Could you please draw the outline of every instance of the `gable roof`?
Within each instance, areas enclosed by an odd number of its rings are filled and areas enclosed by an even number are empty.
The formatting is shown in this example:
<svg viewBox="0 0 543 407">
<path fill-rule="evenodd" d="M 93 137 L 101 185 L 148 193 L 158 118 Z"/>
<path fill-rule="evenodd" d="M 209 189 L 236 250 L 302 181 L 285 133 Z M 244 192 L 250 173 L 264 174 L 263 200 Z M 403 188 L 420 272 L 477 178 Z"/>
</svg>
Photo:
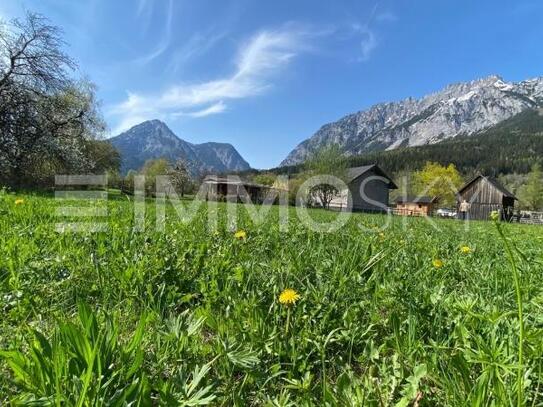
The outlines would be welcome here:
<svg viewBox="0 0 543 407">
<path fill-rule="evenodd" d="M 347 182 L 350 183 L 361 176 L 370 171 L 372 171 L 376 174 L 385 178 L 389 181 L 389 189 L 396 189 L 398 188 L 391 178 L 381 169 L 375 164 L 369 165 L 349 168 L 347 171 Z"/>
<path fill-rule="evenodd" d="M 221 184 L 234 185 L 255 187 L 269 189 L 273 188 L 272 187 L 255 183 L 242 180 L 239 176 L 225 176 L 213 175 L 209 175 L 204 178 L 202 182 L 206 184 Z"/>
<path fill-rule="evenodd" d="M 401 197 L 396 199 L 396 203 L 412 203 L 429 204 L 433 203 L 437 201 L 437 197 L 423 196 L 416 197 L 412 196 L 409 196 L 405 197 Z"/>
<path fill-rule="evenodd" d="M 462 193 L 470 186 L 474 183 L 482 179 L 486 180 L 488 182 L 495 188 L 504 196 L 518 200 L 516 196 L 505 188 L 497 179 L 485 176 L 479 174 L 472 179 L 463 186 L 458 192 L 458 195 Z"/>
</svg>

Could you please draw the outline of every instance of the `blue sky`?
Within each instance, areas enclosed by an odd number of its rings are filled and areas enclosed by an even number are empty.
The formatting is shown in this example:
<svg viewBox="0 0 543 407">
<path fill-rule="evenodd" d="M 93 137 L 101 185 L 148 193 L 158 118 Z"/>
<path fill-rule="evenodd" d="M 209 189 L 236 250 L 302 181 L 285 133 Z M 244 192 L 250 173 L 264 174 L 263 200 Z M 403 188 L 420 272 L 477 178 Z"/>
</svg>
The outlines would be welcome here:
<svg viewBox="0 0 543 407">
<path fill-rule="evenodd" d="M 112 135 L 144 120 L 157 118 L 166 122 L 179 137 L 191 142 L 219 141 L 232 143 L 254 168 L 275 167 L 298 143 L 312 135 L 321 125 L 380 102 L 420 96 L 438 90 L 449 83 L 470 80 L 494 74 L 502 75 L 506 81 L 515 81 L 543 75 L 543 1 L 355 1 L 279 0 L 273 1 L 145 0 L 123 1 L 97 0 L 82 1 L 62 0 L 1 0 L 0 18 L 7 19 L 20 16 L 25 9 L 40 12 L 64 30 L 70 54 L 78 61 L 80 72 L 97 84 L 103 113 Z"/>
</svg>

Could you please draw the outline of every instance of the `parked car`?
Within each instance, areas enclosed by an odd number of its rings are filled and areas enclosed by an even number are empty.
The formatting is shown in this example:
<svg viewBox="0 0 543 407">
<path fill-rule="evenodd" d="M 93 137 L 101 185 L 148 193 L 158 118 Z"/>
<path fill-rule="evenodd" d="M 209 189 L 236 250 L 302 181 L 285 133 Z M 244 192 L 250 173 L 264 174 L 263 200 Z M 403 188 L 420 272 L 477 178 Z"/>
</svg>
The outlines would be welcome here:
<svg viewBox="0 0 543 407">
<path fill-rule="evenodd" d="M 457 217 L 457 213 L 455 210 L 451 209 L 443 208 L 441 208 L 436 211 L 436 215 L 440 217 L 449 218 L 455 218 Z"/>
</svg>

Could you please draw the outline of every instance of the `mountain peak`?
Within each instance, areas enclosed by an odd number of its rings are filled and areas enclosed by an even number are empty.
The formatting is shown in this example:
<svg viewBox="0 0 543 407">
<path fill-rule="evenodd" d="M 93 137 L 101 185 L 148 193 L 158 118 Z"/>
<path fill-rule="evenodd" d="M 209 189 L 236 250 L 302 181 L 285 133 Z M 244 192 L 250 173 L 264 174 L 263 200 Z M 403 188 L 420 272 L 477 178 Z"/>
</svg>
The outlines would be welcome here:
<svg viewBox="0 0 543 407">
<path fill-rule="evenodd" d="M 167 125 L 165 123 L 158 119 L 152 119 L 140 123 L 127 130 L 128 131 L 138 128 L 143 127 L 157 127 L 168 128 L 169 131 L 169 129 Z"/>
<path fill-rule="evenodd" d="M 517 83 L 507 82 L 497 74 L 473 80 L 474 81 L 451 84 L 441 90 L 418 99 L 408 98 L 398 102 L 382 103 L 360 112 L 348 115 L 335 122 L 324 125 L 310 138 L 299 144 L 280 165 L 293 165 L 302 163 L 310 155 L 319 148 L 332 144 L 338 144 L 347 155 L 356 155 L 371 151 L 430 144 L 461 135 L 470 135 L 493 126 L 525 110 L 543 106 L 543 77 Z"/>
<path fill-rule="evenodd" d="M 193 144 L 181 139 L 162 121 L 156 119 L 146 121 L 134 126 L 121 134 L 109 140 L 121 154 L 121 170 L 124 174 L 129 170 L 139 170 L 147 160 L 152 159 L 164 158 L 173 163 L 179 159 L 185 160 L 189 167 L 190 172 L 195 176 L 211 173 L 219 173 L 245 170 L 250 168 L 249 164 L 243 159 L 231 144 L 210 142 L 201 144 Z"/>
</svg>

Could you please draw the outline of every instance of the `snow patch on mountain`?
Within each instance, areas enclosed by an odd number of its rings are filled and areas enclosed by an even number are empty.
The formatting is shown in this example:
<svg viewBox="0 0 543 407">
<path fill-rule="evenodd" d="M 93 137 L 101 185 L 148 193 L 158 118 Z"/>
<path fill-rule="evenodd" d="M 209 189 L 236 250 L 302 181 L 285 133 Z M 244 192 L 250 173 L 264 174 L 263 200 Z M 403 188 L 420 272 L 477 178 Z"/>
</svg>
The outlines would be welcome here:
<svg viewBox="0 0 543 407">
<path fill-rule="evenodd" d="M 299 144 L 280 165 L 293 165 L 301 163 L 313 152 L 326 145 L 338 144 L 347 156 L 360 154 L 369 151 L 390 149 L 436 143 L 448 138 L 464 135 L 470 135 L 495 125 L 527 109 L 543 106 L 543 77 L 531 79 L 517 83 L 504 81 L 501 77 L 495 75 L 468 82 L 449 85 L 440 91 L 425 96 L 419 99 L 410 98 L 397 102 L 377 104 L 366 110 L 346 116 L 336 122 L 324 125 L 310 138 Z"/>
</svg>

